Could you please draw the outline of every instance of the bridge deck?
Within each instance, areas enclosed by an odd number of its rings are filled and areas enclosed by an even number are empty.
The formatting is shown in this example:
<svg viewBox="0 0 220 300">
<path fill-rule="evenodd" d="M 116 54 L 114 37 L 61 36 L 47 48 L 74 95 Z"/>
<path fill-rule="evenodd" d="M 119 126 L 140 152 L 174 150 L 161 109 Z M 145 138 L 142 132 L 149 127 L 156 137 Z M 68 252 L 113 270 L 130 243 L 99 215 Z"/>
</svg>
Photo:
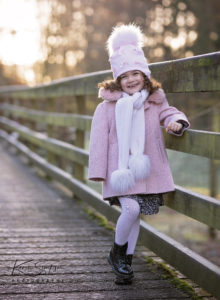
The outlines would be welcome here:
<svg viewBox="0 0 220 300">
<path fill-rule="evenodd" d="M 0 144 L 0 157 L 1 161 L 0 186 L 0 299 L 23 299 L 66 299 L 170 299 L 190 299 L 190 297 L 162 278 L 160 271 L 153 271 L 149 269 L 143 258 L 143 247 L 138 244 L 133 267 L 135 274 L 135 278 L 132 286 L 118 286 L 114 284 L 114 276 L 107 262 L 106 257 L 113 240 L 113 233 L 100 226 L 94 221 L 89 219 L 87 215 L 80 206 L 69 197 L 36 175 L 33 171 L 7 151 L 3 144 Z"/>
</svg>

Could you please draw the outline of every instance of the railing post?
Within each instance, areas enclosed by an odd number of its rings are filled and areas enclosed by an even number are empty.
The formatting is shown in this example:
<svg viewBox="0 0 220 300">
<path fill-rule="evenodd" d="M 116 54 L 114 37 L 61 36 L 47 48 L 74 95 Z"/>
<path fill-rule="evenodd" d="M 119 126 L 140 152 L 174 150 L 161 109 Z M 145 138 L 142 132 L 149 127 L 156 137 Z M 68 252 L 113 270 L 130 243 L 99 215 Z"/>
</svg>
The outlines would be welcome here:
<svg viewBox="0 0 220 300">
<path fill-rule="evenodd" d="M 85 146 L 85 133 L 83 130 L 77 129 L 76 130 L 75 146 L 82 148 L 86 147 Z M 74 163 L 74 168 L 73 173 L 74 177 L 78 179 L 83 182 L 85 181 L 84 176 L 84 166 L 78 163 Z M 75 98 L 76 100 L 76 104 L 77 114 L 85 114 L 85 100 L 84 96 L 77 96 Z"/>
<path fill-rule="evenodd" d="M 47 111 L 49 112 L 53 112 L 55 107 L 55 99 L 53 98 L 47 98 L 46 101 Z M 47 133 L 48 137 L 54 137 L 55 134 L 54 127 L 53 125 L 47 125 Z M 48 151 L 47 154 L 47 158 L 48 162 L 53 163 L 51 164 L 55 164 L 55 157 L 54 153 Z"/>
<path fill-rule="evenodd" d="M 5 112 L 4 115 L 5 117 L 13 120 L 18 121 L 18 119 L 13 117 L 12 113 L 9 111 Z M 6 98 L 4 102 L 8 104 L 13 105 L 15 101 L 15 99 L 11 97 L 7 97 L 9 98 Z M 11 131 L 9 130 L 8 130 L 9 132 Z"/>
<path fill-rule="evenodd" d="M 35 99 L 30 99 L 27 101 L 27 105 L 29 109 L 36 109 L 37 107 L 37 100 Z M 37 126 L 36 121 L 29 121 L 30 130 L 31 129 L 35 131 L 37 131 Z M 35 152 L 37 152 L 38 147 L 35 145 L 31 143 L 30 145 L 30 149 Z"/>
<path fill-rule="evenodd" d="M 18 103 L 19 106 L 22 107 L 26 107 L 27 103 L 27 100 L 25 99 L 17 99 Z M 25 126 L 26 126 L 26 125 L 28 121 L 21 117 L 19 117 L 19 123 Z M 14 100 L 12 103 L 12 105 L 16 104 Z"/>
<path fill-rule="evenodd" d="M 0 97 L 0 104 L 1 106 L 4 102 L 4 98 Z M 0 108 L 0 116 L 4 115 L 3 114 L 3 112 Z"/>
<path fill-rule="evenodd" d="M 11 105 L 13 105 L 15 100 L 12 98 L 10 96 L 7 100 L 7 103 Z M 8 112 L 4 115 L 8 118 L 15 119 L 14 116 L 13 118 L 11 112 Z M 16 120 L 17 122 L 17 119 Z"/>
<path fill-rule="evenodd" d="M 218 194 L 218 174 L 219 160 L 210 159 L 210 196 L 214 198 L 217 198 Z M 220 127 L 219 125 L 220 121 L 218 108 L 213 108 L 212 125 L 213 130 L 214 132 L 218 132 L 220 131 Z M 215 229 L 211 227 L 209 227 L 209 236 L 213 239 L 215 239 L 217 234 Z"/>
<path fill-rule="evenodd" d="M 36 100 L 34 99 L 28 99 L 26 107 L 29 109 L 35 109 L 36 107 Z M 32 120 L 29 120 L 28 124 L 29 128 L 35 131 L 36 131 L 36 122 Z"/>
</svg>

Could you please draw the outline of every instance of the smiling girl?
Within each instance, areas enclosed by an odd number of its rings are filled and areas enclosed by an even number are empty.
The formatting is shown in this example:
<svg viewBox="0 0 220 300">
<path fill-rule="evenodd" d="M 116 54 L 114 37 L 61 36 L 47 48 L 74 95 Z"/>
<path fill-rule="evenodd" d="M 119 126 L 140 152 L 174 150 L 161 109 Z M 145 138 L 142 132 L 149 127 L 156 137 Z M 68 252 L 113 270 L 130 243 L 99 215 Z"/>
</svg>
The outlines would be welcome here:
<svg viewBox="0 0 220 300">
<path fill-rule="evenodd" d="M 166 132 L 179 136 L 189 127 L 189 123 L 185 115 L 175 108 L 169 105 L 160 83 L 152 79 L 148 64 L 141 47 L 143 38 L 140 28 L 134 25 L 123 25 L 114 29 L 107 42 L 114 79 L 105 81 L 99 84 L 99 95 L 104 101 L 98 105 L 95 111 L 92 123 L 90 142 L 89 171 L 89 180 L 103 181 L 103 198 L 111 204 L 121 206 L 121 214 L 117 222 L 114 243 L 108 256 L 108 261 L 116 275 L 115 284 L 131 284 L 134 275 L 131 264 L 139 233 L 140 221 L 140 214 L 149 215 L 158 213 L 160 206 L 164 205 L 163 194 L 175 190 L 160 125 L 165 126 Z"/>
</svg>

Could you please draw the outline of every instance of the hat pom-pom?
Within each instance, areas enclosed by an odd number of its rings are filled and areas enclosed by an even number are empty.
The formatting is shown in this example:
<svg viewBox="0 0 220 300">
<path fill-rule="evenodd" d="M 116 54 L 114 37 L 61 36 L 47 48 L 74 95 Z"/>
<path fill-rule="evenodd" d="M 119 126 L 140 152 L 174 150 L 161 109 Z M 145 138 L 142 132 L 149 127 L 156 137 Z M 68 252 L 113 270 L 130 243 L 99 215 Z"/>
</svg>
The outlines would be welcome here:
<svg viewBox="0 0 220 300">
<path fill-rule="evenodd" d="M 109 52 L 109 55 L 111 55 L 118 49 L 122 46 L 131 44 L 137 47 L 141 48 L 143 45 L 143 35 L 139 27 L 133 24 L 128 24 L 130 25 L 122 25 L 118 27 L 114 27 L 112 32 L 107 41 L 107 48 Z"/>
</svg>

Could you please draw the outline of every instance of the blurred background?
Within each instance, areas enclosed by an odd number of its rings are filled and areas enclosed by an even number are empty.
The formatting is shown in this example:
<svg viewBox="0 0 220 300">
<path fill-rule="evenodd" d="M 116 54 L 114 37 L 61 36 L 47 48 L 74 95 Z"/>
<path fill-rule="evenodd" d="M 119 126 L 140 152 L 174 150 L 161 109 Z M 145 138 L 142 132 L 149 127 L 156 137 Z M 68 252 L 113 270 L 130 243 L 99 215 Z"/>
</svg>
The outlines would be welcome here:
<svg viewBox="0 0 220 300">
<path fill-rule="evenodd" d="M 107 52 L 105 48 L 105 42 L 113 27 L 122 23 L 134 22 L 142 27 L 145 37 L 143 48 L 149 63 L 165 61 L 213 52 L 220 50 L 220 0 L 154 0 L 150 1 L 138 0 L 40 0 L 0 0 L 0 86 L 23 84 L 31 86 L 40 83 L 48 83 L 52 80 L 95 71 L 110 69 Z M 220 244 L 219 232 L 212 231 L 205 226 L 167 208 L 163 207 L 157 216 L 147 217 L 146 221 L 173 237 L 220 265 Z M 215 166 L 209 159 L 167 150 L 175 183 L 206 195 L 210 195 L 220 199 L 220 171 L 219 162 L 215 162 Z M 194 93 L 178 94 L 167 94 L 168 102 L 186 113 L 191 123 L 191 128 L 196 129 L 220 132 L 220 92 L 213 93 L 196 93 L 196 99 Z M 86 114 L 92 115 L 98 100 L 88 107 Z M 68 143 L 71 142 L 71 133 L 66 135 Z M 93 187 L 100 191 L 100 184 L 96 183 Z M 213 195 L 213 184 L 217 192 Z M 87 141 L 87 149 L 89 146 L 89 135 Z M 64 135 L 62 130 L 60 140 Z"/>
<path fill-rule="evenodd" d="M 114 0 L 110 1 L 100 0 L 0 0 L 0 84 L 21 83 L 34 84 L 44 82 L 63 77 L 94 71 L 109 69 L 108 57 L 105 48 L 105 42 L 113 26 L 123 23 L 134 22 L 141 26 L 145 34 L 145 45 L 144 50 L 149 63 L 192 56 L 220 50 L 220 0 L 214 0 L 165 0 L 161 1 L 157 0 L 148 1 L 140 0 Z"/>
</svg>

